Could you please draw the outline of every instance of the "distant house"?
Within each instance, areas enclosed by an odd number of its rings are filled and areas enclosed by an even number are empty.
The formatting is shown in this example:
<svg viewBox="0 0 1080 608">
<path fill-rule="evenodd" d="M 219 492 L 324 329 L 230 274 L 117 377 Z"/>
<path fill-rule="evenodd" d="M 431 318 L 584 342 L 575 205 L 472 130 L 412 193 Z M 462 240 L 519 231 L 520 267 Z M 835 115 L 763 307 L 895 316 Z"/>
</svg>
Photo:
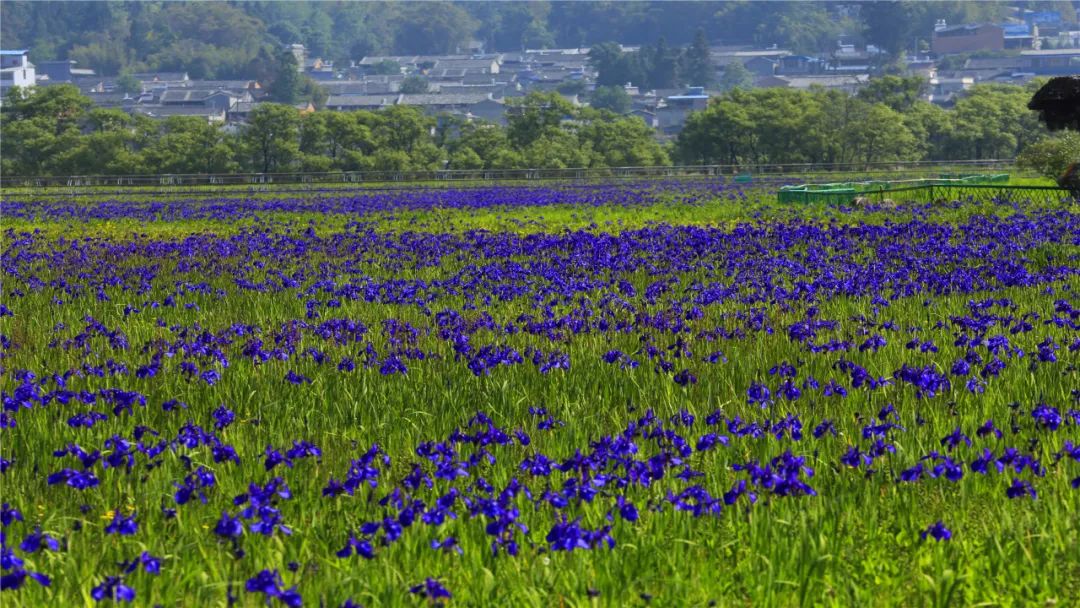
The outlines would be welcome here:
<svg viewBox="0 0 1080 608">
<path fill-rule="evenodd" d="M 211 107 L 226 112 L 232 108 L 234 104 L 240 101 L 253 101 L 250 93 L 246 91 L 240 94 L 223 90 L 193 89 L 169 89 L 160 94 L 159 103 L 164 106 Z"/>
<path fill-rule="evenodd" d="M 384 107 L 395 105 L 399 94 L 393 94 L 391 95 L 330 95 L 326 104 L 326 109 L 337 111 L 364 110 L 377 110 Z"/>
<path fill-rule="evenodd" d="M 534 90 L 547 91 L 557 90 L 564 83 L 587 80 L 586 74 L 580 70 L 569 70 L 559 67 L 543 67 L 535 66 L 517 73 L 517 79 L 523 88 L 530 91 Z"/>
<path fill-rule="evenodd" d="M 515 86 L 507 83 L 491 82 L 483 84 L 472 84 L 444 83 L 437 85 L 437 92 L 444 94 L 482 94 L 487 95 L 493 98 L 500 98 L 506 95 L 507 89 L 513 89 Z"/>
<path fill-rule="evenodd" d="M 47 61 L 41 61 L 36 64 L 37 79 L 40 81 L 46 81 L 50 84 L 69 83 L 74 82 L 75 78 L 93 76 L 95 71 L 87 69 L 78 69 L 74 67 L 77 62 L 74 60 L 49 60 Z"/>
<path fill-rule="evenodd" d="M 134 105 L 130 110 L 133 114 L 145 116 L 156 119 L 163 119 L 173 116 L 193 116 L 203 118 L 209 123 L 225 123 L 227 111 L 218 107 L 208 106 L 177 106 L 155 105 Z"/>
<path fill-rule="evenodd" d="M 709 49 L 710 59 L 713 64 L 721 68 L 736 62 L 746 64 L 758 58 L 768 59 L 775 63 L 785 56 L 792 55 L 791 51 L 783 49 L 757 49 L 741 46 L 735 47 L 714 47 Z"/>
<path fill-rule="evenodd" d="M 766 77 L 755 82 L 757 86 L 768 88 L 790 88 L 802 90 L 809 90 L 815 88 L 820 88 L 828 90 L 840 90 L 850 93 L 854 93 L 869 82 L 869 74 L 830 74 L 824 75 L 789 76 Z"/>
<path fill-rule="evenodd" d="M 988 81 L 995 80 L 999 81 L 1006 78 L 1010 80 L 1013 74 L 1030 72 L 1031 59 L 1019 56 L 1010 56 L 1008 57 L 980 58 L 971 58 L 966 61 L 962 69 L 955 71 L 950 75 L 958 77 L 970 77 L 977 81 Z"/>
<path fill-rule="evenodd" d="M 304 65 L 304 73 L 314 80 L 323 81 L 328 81 L 336 79 L 337 74 L 331 61 L 326 61 L 320 58 L 308 59 Z"/>
<path fill-rule="evenodd" d="M 264 93 L 261 84 L 254 80 L 242 80 L 208 80 L 190 81 L 191 88 L 228 91 L 242 97 L 245 92 L 250 94 L 254 97 L 259 97 Z"/>
<path fill-rule="evenodd" d="M 506 120 L 506 107 L 503 101 L 487 98 L 467 106 L 466 111 L 468 117 L 480 119 L 495 123 L 504 124 Z"/>
<path fill-rule="evenodd" d="M 187 72 L 154 72 L 150 73 L 136 73 L 132 75 L 146 86 L 151 84 L 166 83 L 186 83 L 190 80 Z"/>
<path fill-rule="evenodd" d="M 664 104 L 656 109 L 657 127 L 665 134 L 675 134 L 681 129 L 690 113 L 702 110 L 708 106 L 709 96 L 701 86 L 688 88 L 686 92 L 675 95 L 669 95 L 664 98 Z"/>
<path fill-rule="evenodd" d="M 284 46 L 284 50 L 291 53 L 297 61 L 297 72 L 304 72 L 307 57 L 306 56 L 307 53 L 304 44 L 294 43 L 292 44 L 287 44 Z"/>
<path fill-rule="evenodd" d="M 932 36 L 931 49 L 937 55 L 974 52 L 984 50 L 1001 50 L 1005 49 L 1004 31 L 1000 26 L 989 24 L 969 24 L 949 27 L 945 25 L 943 21 L 939 21 Z"/>
<path fill-rule="evenodd" d="M 1019 24 L 1005 24 L 1000 26 L 1003 32 L 1004 48 L 1009 49 L 1030 49 L 1034 47 L 1039 34 L 1039 27 L 1035 25 L 1030 25 L 1026 23 Z"/>
<path fill-rule="evenodd" d="M 436 71 L 449 70 L 461 70 L 466 73 L 498 74 L 500 69 L 500 65 L 498 60 L 493 58 L 473 59 L 438 59 L 432 69 Z"/>
<path fill-rule="evenodd" d="M 954 104 L 957 97 L 963 92 L 971 88 L 976 83 L 973 77 L 935 77 L 930 79 L 927 100 L 937 105 L 948 107 Z"/>
<path fill-rule="evenodd" d="M 380 95 L 397 94 L 404 79 L 403 75 L 369 75 L 360 80 L 348 81 L 332 81 L 319 84 L 331 95 Z"/>
<path fill-rule="evenodd" d="M 26 87 L 33 87 L 36 83 L 36 74 L 35 67 L 29 60 L 27 50 L 0 50 L 0 89 L 5 90 L 13 86 Z"/>
<path fill-rule="evenodd" d="M 429 56 L 412 55 L 410 56 L 367 56 L 356 62 L 356 68 L 365 73 L 370 73 L 373 68 L 385 62 L 392 62 L 397 64 L 409 72 L 417 71 L 434 67 L 437 62 L 441 60 L 470 59 L 468 55 Z"/>
<path fill-rule="evenodd" d="M 849 73 L 854 74 L 869 73 L 871 65 L 881 53 L 875 48 L 871 46 L 865 50 L 856 50 L 853 45 L 843 45 L 831 55 L 826 70 L 831 73 Z"/>
<path fill-rule="evenodd" d="M 1063 75 L 1080 74 L 1080 49 L 1076 48 L 1064 49 L 1027 50 L 1021 52 L 1021 57 L 1029 61 L 1029 70 L 1038 75 Z"/>
<path fill-rule="evenodd" d="M 131 96 L 125 93 L 113 91 L 114 92 L 94 92 L 84 93 L 91 101 L 95 107 L 102 108 L 129 109 L 139 103 L 139 98 Z"/>
<path fill-rule="evenodd" d="M 425 112 L 433 114 L 443 112 L 465 114 L 475 105 L 485 101 L 491 101 L 490 96 L 484 93 L 461 93 L 459 94 L 402 94 L 397 101 L 397 105 L 409 105 L 422 107 Z"/>
<path fill-rule="evenodd" d="M 776 74 L 779 65 L 779 61 L 770 57 L 756 56 L 746 61 L 743 65 L 748 71 L 755 75 L 763 76 Z"/>
<path fill-rule="evenodd" d="M 791 55 L 780 58 L 776 74 L 782 75 L 797 75 L 821 73 L 825 70 L 826 64 L 822 59 L 815 57 L 803 55 Z"/>
<path fill-rule="evenodd" d="M 658 122 L 656 112 L 645 109 L 635 109 L 630 112 L 630 115 L 640 118 L 648 127 L 654 129 L 658 127 Z"/>
<path fill-rule="evenodd" d="M 226 114 L 226 120 L 229 124 L 246 123 L 249 121 L 252 111 L 261 106 L 263 102 L 251 101 L 242 101 L 236 103 Z M 298 110 L 301 115 L 305 114 L 309 114 L 315 111 L 313 103 L 307 102 L 293 106 Z"/>
<path fill-rule="evenodd" d="M 523 54 L 523 63 L 541 67 L 556 67 L 566 70 L 577 70 L 581 71 L 590 69 L 588 62 L 588 48 L 568 48 L 566 49 L 546 49 L 538 50 L 534 49 L 526 50 Z"/>
<path fill-rule="evenodd" d="M 245 123 L 249 120 L 251 112 L 260 105 L 260 102 L 238 102 L 226 113 L 226 119 L 228 123 Z"/>
<path fill-rule="evenodd" d="M 936 64 L 934 60 L 927 56 L 915 56 L 905 58 L 905 63 L 908 70 L 912 74 L 921 76 L 928 79 L 936 70 Z"/>
</svg>

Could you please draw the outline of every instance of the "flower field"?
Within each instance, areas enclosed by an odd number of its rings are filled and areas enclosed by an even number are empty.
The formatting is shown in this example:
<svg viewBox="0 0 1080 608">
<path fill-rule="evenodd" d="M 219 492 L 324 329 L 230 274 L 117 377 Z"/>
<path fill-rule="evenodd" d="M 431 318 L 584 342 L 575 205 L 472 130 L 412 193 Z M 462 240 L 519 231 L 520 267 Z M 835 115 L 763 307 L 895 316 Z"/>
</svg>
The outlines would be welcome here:
<svg viewBox="0 0 1080 608">
<path fill-rule="evenodd" d="M 396 190 L 282 196 L 3 202 L 2 302 L 0 309 L 3 606 L 152 605 L 171 606 L 909 606 L 1080 605 L 1080 214 L 1075 206 L 1002 201 L 870 208 L 780 207 L 723 182 Z"/>
</svg>

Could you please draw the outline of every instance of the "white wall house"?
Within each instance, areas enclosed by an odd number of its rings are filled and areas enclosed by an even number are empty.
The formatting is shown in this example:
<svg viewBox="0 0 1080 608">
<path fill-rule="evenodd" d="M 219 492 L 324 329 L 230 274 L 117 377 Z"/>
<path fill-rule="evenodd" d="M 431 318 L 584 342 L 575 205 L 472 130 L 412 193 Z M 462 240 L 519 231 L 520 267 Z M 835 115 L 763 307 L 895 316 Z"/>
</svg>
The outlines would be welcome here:
<svg viewBox="0 0 1080 608">
<path fill-rule="evenodd" d="M 36 79 L 35 66 L 29 62 L 27 50 L 0 50 L 0 90 L 5 91 L 12 86 L 27 87 L 34 86 Z"/>
</svg>

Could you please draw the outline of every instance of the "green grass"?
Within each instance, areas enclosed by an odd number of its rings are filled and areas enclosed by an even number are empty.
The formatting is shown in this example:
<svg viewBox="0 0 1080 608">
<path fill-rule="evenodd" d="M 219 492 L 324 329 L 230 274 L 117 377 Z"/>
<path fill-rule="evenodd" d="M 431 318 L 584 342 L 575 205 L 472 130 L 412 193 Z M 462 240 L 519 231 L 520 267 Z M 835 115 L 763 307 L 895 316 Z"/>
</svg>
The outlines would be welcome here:
<svg viewBox="0 0 1080 608">
<path fill-rule="evenodd" d="M 148 407 L 79 431 L 63 424 L 73 405 L 19 413 L 17 429 L 2 431 L 2 455 L 17 462 L 0 480 L 4 500 L 20 508 L 30 523 L 64 539 L 66 550 L 26 556 L 27 566 L 53 576 L 51 588 L 27 587 L 0 596 L 3 606 L 91 606 L 90 587 L 143 549 L 166 558 L 160 578 L 139 571 L 127 580 L 139 592 L 135 605 L 224 606 L 230 580 L 242 606 L 260 606 L 258 596 L 243 592 L 243 581 L 262 568 L 280 568 L 287 585 L 298 585 L 307 606 L 336 606 L 347 596 L 369 607 L 424 605 L 406 589 L 428 576 L 440 578 L 454 594 L 451 606 L 984 606 L 1080 605 L 1080 492 L 1069 488 L 1070 476 L 1080 475 L 1080 463 L 1064 463 L 1038 481 L 1039 500 L 1005 500 L 1008 475 L 967 475 L 960 484 L 939 479 L 898 485 L 889 474 L 912 465 L 957 425 L 969 433 L 989 417 L 1006 426 L 1013 401 L 1029 408 L 1041 400 L 1065 408 L 1080 380 L 1072 353 L 1056 366 L 1011 365 L 978 396 L 956 381 L 948 395 L 919 400 L 911 387 L 896 385 L 874 392 L 853 390 L 847 399 L 804 398 L 795 406 L 782 402 L 767 414 L 774 419 L 799 411 L 806 425 L 804 441 L 733 438 L 730 447 L 691 456 L 693 468 L 710 472 L 706 489 L 721 495 L 737 477 L 730 467 L 751 458 L 769 459 L 786 449 L 807 456 L 817 497 L 774 498 L 728 508 L 718 517 L 697 519 L 668 507 L 632 523 L 615 519 L 616 548 L 551 554 L 525 545 L 519 558 L 493 557 L 482 525 L 463 516 L 433 530 L 417 524 L 372 561 L 336 558 L 350 530 L 381 511 L 366 501 L 403 475 L 419 441 L 444 437 L 478 411 L 488 412 L 501 427 L 533 426 L 528 407 L 542 404 L 567 425 L 550 432 L 531 431 L 534 449 L 562 459 L 602 435 L 615 434 L 649 407 L 665 418 L 685 408 L 701 418 L 716 409 L 760 421 L 767 413 L 746 403 L 746 388 L 776 362 L 805 360 L 799 373 L 831 378 L 837 356 L 809 355 L 782 330 L 804 311 L 769 310 L 774 333 L 752 333 L 747 339 L 692 343 L 697 358 L 721 348 L 729 361 L 700 369 L 698 385 L 683 389 L 645 364 L 629 372 L 600 360 L 609 349 L 635 350 L 636 334 L 576 336 L 563 344 L 573 368 L 542 375 L 530 364 L 497 369 L 489 376 L 475 377 L 435 335 L 420 338 L 419 345 L 444 359 L 411 365 L 407 376 L 381 376 L 376 369 L 343 374 L 305 358 L 254 365 L 236 352 L 217 386 L 185 379 L 170 362 L 158 378 L 88 378 L 72 381 L 76 391 L 120 386 L 146 394 Z M 111 356 L 133 368 L 146 362 L 138 347 L 153 340 L 176 338 L 155 320 L 218 330 L 239 321 L 270 328 L 305 315 L 303 297 L 237 290 L 230 276 L 184 276 L 230 293 L 226 298 L 191 293 L 179 300 L 199 308 L 163 307 L 124 317 L 122 304 L 158 300 L 173 290 L 174 267 L 163 266 L 153 292 L 140 296 L 114 287 L 105 302 L 88 295 L 60 308 L 49 289 L 5 301 L 17 315 L 0 319 L 0 331 L 18 345 L 4 358 L 3 390 L 14 390 L 10 370 L 60 371 Z M 884 223 L 899 220 L 885 212 L 849 215 L 824 207 L 790 209 L 764 203 L 740 205 L 717 201 L 712 204 L 634 208 L 503 209 L 490 212 L 397 213 L 372 218 L 379 230 L 558 232 L 565 229 L 616 232 L 662 222 L 726 227 L 759 219 Z M 187 418 L 210 428 L 210 412 L 222 403 L 235 411 L 238 422 L 221 434 L 241 455 L 242 465 L 214 464 L 203 450 L 190 451 L 191 460 L 218 473 L 209 505 L 185 504 L 174 521 L 159 514 L 185 470 L 179 454 L 167 453 L 155 471 L 99 471 L 102 487 L 85 493 L 43 483 L 44 475 L 63 466 L 50 452 L 71 441 L 93 450 L 114 433 L 127 434 L 139 423 L 172 435 Z M 310 439 L 324 450 L 321 463 L 306 459 L 283 471 L 295 498 L 279 504 L 292 537 L 245 535 L 243 560 L 210 533 L 223 508 L 253 480 L 266 481 L 261 455 L 266 444 L 285 448 L 294 439 Z M 838 463 L 850 443 L 860 441 L 858 416 L 870 418 L 886 403 L 894 403 L 909 431 L 896 437 L 897 450 L 871 479 Z M 123 240 L 137 233 L 164 240 L 202 232 L 230 233 L 242 225 L 206 222 L 169 224 L 99 223 L 84 225 L 5 223 L 5 228 L 40 228 L 48 238 L 83 235 Z M 374 441 L 394 459 L 378 490 L 331 501 L 318 496 L 329 476 L 338 477 Z M 900 333 L 877 354 L 850 352 L 844 356 L 886 377 L 905 363 L 948 365 L 955 353 L 948 330 L 928 331 L 943 353 L 912 354 Z M 967 312 L 968 294 L 897 300 L 882 317 L 925 327 Z M 87 315 L 126 333 L 133 349 L 110 351 L 96 338 L 94 357 L 43 345 L 51 339 L 76 334 Z M 413 307 L 346 301 L 328 316 L 363 320 L 377 337 L 382 319 L 393 318 L 428 327 L 430 320 Z M 873 314 L 870 300 L 841 298 L 822 303 L 819 318 L 842 320 L 834 336 L 859 340 L 853 316 Z M 1020 312 L 1048 313 L 1065 288 L 1080 289 L 1073 279 L 1052 295 L 1033 288 L 1001 288 L 992 296 L 1013 299 Z M 377 263 L 364 267 L 369 275 L 432 279 L 455 272 L 473 261 L 448 259 L 441 268 L 392 270 Z M 133 538 L 105 535 L 103 514 L 116 507 L 138 510 L 141 530 Z M 486 473 L 498 488 L 520 473 L 515 465 L 528 451 L 518 447 L 494 447 L 499 464 Z M 1033 452 L 1049 466 L 1066 438 L 1079 439 L 1075 424 L 1041 436 Z M 301 215 L 262 219 L 296 231 L 315 221 L 320 233 L 339 229 L 346 218 Z M 553 519 L 521 498 L 522 518 L 538 548 Z M 929 221 L 954 223 L 980 213 L 1009 214 L 1008 207 L 929 210 Z M 502 324 L 536 311 L 527 300 L 486 307 Z M 731 326 L 736 306 L 707 307 L 698 327 Z M 919 532 L 940 518 L 956 533 L 949 543 L 920 541 Z M 629 492 L 640 507 L 685 484 L 674 482 Z M 1066 345 L 1074 334 L 1064 328 L 1042 325 L 1023 342 L 1027 348 L 1047 335 Z M 336 360 L 357 350 L 306 336 L 299 349 L 318 345 Z M 814 441 L 808 431 L 823 418 L 835 419 L 841 436 Z M 465 554 L 433 552 L 429 540 L 457 535 Z M 577 509 L 591 528 L 603 525 L 607 502 Z M 553 344 L 520 334 L 506 341 L 519 349 Z M 289 369 L 312 377 L 311 385 L 295 386 L 281 380 Z M 204 261 L 239 267 L 249 260 L 206 255 Z M 177 398 L 192 407 L 166 414 L 158 405 Z M 1078 251 L 1064 242 L 1046 252 L 1060 259 Z M 642 291 L 653 279 L 640 274 L 626 278 Z M 302 260 L 309 271 L 330 260 Z M 290 560 L 302 565 L 297 573 L 284 571 Z M 554 309 L 564 315 L 575 306 L 565 302 Z M 439 301 L 460 310 L 464 299 Z M 21 281 L 6 277 L 5 293 Z"/>
</svg>

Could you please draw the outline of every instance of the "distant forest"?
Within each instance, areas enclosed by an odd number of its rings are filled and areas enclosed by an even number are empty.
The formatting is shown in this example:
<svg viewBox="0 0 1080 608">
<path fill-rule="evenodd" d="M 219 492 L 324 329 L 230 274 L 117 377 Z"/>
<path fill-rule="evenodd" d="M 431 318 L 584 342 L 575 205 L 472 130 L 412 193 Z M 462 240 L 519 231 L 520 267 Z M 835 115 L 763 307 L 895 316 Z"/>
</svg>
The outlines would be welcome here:
<svg viewBox="0 0 1080 608">
<path fill-rule="evenodd" d="M 218 2 L 45 2 L 7 1 L 0 4 L 0 35 L 6 48 L 29 48 L 32 61 L 68 58 L 107 77 L 126 71 L 187 71 L 192 78 L 257 78 L 273 61 L 274 51 L 283 44 L 299 42 L 307 46 L 310 55 L 342 63 L 373 54 L 449 54 L 477 39 L 489 50 L 510 51 L 526 48 L 575 47 L 613 41 L 628 45 L 649 44 L 663 38 L 668 45 L 687 46 L 700 26 L 711 44 L 777 45 L 799 53 L 831 49 L 840 36 L 854 37 L 897 54 L 931 32 L 936 18 L 954 23 L 1001 19 L 1008 14 L 1008 4 L 995 2 L 864 2 L 853 17 L 850 2 L 283 2 L 254 1 Z M 1070 3 L 1029 2 L 1017 4 L 1045 7 Z"/>
</svg>

